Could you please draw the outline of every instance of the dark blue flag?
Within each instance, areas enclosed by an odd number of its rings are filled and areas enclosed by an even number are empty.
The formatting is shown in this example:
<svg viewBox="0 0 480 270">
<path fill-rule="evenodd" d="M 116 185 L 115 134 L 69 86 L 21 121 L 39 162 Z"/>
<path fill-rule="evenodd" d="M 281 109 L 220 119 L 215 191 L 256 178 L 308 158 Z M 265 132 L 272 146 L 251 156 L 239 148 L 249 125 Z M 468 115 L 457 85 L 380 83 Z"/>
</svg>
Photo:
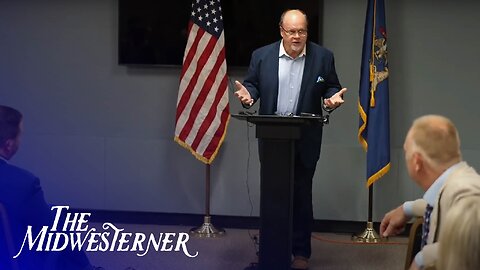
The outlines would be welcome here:
<svg viewBox="0 0 480 270">
<path fill-rule="evenodd" d="M 359 102 L 358 107 L 360 116 L 358 138 L 367 153 L 367 185 L 368 187 L 390 170 L 390 142 L 389 119 L 389 99 L 388 80 L 389 74 L 387 48 L 387 36 L 385 20 L 385 13 L 384 0 L 369 0 L 367 10 L 363 45 L 359 94 Z"/>
</svg>

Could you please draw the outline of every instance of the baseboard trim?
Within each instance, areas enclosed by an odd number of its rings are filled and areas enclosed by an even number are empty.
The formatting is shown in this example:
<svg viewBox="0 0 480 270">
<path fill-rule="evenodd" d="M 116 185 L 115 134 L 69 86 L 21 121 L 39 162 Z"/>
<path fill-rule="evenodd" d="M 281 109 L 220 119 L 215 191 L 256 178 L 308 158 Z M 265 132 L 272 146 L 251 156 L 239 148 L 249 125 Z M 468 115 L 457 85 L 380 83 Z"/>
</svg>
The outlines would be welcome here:
<svg viewBox="0 0 480 270">
<path fill-rule="evenodd" d="M 95 209 L 73 209 L 74 212 L 87 212 L 91 213 L 90 222 L 97 222 L 101 223 L 106 222 L 118 223 L 137 224 L 171 225 L 180 226 L 186 226 L 197 227 L 203 224 L 204 215 L 198 214 L 168 213 L 125 211 L 99 210 Z M 361 234 L 366 228 L 366 221 L 350 221 L 328 220 L 314 220 L 313 229 L 316 232 L 322 232 L 348 234 Z M 260 217 L 231 216 L 223 215 L 211 215 L 211 223 L 216 227 L 223 228 L 246 229 L 259 229 Z M 375 221 L 373 224 L 375 230 L 378 232 L 380 223 Z M 409 227 L 409 223 L 403 235 L 408 235 Z"/>
</svg>

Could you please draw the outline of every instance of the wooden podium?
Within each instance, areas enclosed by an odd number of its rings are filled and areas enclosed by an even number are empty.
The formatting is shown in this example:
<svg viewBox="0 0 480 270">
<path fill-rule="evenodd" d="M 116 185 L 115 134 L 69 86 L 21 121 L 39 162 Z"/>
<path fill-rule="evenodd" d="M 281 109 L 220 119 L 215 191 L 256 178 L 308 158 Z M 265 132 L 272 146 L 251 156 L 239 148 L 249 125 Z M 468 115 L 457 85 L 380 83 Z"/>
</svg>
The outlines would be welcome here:
<svg viewBox="0 0 480 270">
<path fill-rule="evenodd" d="M 290 270 L 292 245 L 293 207 L 293 195 L 295 152 L 295 140 L 300 139 L 302 126 L 308 125 L 320 122 L 322 124 L 326 122 L 323 116 L 288 116 L 266 115 L 253 115 L 239 114 L 232 117 L 250 122 L 256 125 L 256 137 L 262 141 L 259 145 L 259 152 L 261 165 L 260 208 L 260 233 L 259 256 L 259 270 Z"/>
</svg>

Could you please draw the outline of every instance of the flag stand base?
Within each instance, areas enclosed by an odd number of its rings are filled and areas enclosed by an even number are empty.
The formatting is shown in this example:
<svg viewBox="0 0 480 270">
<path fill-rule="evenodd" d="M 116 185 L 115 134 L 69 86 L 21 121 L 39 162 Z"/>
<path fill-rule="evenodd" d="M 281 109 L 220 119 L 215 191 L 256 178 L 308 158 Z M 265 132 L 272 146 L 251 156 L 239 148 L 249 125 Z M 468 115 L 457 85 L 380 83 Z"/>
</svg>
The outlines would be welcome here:
<svg viewBox="0 0 480 270">
<path fill-rule="evenodd" d="M 380 237 L 374 229 L 373 226 L 373 222 L 367 222 L 367 227 L 362 234 L 354 235 L 352 237 L 352 241 L 358 242 L 371 243 L 388 242 L 388 238 L 382 237 Z"/>
<path fill-rule="evenodd" d="M 219 229 L 215 228 L 211 222 L 211 216 L 204 216 L 204 222 L 201 226 L 196 228 L 192 228 L 190 231 L 190 235 L 198 237 L 213 238 L 217 237 L 221 237 L 225 235 L 225 230 L 220 228 Z"/>
</svg>

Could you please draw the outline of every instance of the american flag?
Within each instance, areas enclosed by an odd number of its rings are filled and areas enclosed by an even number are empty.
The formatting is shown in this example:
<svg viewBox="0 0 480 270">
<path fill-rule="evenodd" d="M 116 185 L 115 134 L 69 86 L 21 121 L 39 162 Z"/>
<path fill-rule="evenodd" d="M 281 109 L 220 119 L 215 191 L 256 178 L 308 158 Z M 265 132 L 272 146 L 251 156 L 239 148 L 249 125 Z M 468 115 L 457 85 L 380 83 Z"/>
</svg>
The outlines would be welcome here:
<svg viewBox="0 0 480 270">
<path fill-rule="evenodd" d="M 193 0 L 189 26 L 189 34 L 184 56 L 177 105 L 175 135 L 174 140 L 185 148 L 189 149 L 194 156 L 206 164 L 210 164 L 214 159 L 224 139 L 230 115 L 228 101 L 228 81 L 226 72 L 227 68 L 225 56 L 223 21 L 220 0 Z"/>
</svg>

